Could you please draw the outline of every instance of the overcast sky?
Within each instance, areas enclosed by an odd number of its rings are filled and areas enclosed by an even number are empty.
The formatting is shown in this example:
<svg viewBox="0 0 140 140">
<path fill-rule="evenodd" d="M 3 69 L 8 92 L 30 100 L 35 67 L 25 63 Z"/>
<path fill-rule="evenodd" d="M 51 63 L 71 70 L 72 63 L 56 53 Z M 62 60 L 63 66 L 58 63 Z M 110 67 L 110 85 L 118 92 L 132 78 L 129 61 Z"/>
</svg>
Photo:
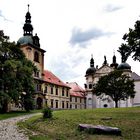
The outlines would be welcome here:
<svg viewBox="0 0 140 140">
<path fill-rule="evenodd" d="M 120 54 L 116 51 L 123 41 L 122 38 L 125 33 L 127 33 L 129 28 L 133 28 L 136 21 L 140 19 L 140 0 L 0 0 L 0 29 L 4 30 L 5 34 L 10 36 L 11 41 L 17 41 L 23 34 L 23 27 L 25 20 L 25 15 L 27 11 L 27 5 L 30 4 L 30 11 L 32 18 L 32 24 L 34 28 L 33 34 L 37 33 L 40 38 L 40 43 L 42 49 L 46 50 L 45 57 L 45 68 L 51 71 L 62 80 L 66 83 L 66 81 L 71 82 L 71 81 L 76 82 L 82 86 L 84 85 L 85 81 L 85 73 L 87 69 L 90 65 L 89 64 L 92 53 L 96 65 L 101 66 L 104 60 L 104 55 L 106 55 L 108 63 L 112 63 L 112 58 L 114 50 L 117 57 L 117 62 L 121 64 Z M 140 75 L 140 62 L 136 62 L 129 58 L 127 62 L 131 65 L 133 71 Z"/>
</svg>

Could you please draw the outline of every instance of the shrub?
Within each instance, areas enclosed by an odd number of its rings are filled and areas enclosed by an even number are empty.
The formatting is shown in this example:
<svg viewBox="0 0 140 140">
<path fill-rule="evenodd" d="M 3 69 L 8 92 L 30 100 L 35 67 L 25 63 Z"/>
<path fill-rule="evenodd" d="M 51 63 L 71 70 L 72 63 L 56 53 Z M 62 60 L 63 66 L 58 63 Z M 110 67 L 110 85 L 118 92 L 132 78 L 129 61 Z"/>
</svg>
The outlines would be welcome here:
<svg viewBox="0 0 140 140">
<path fill-rule="evenodd" d="M 43 118 L 52 118 L 52 112 L 51 108 L 47 106 L 47 107 L 43 109 Z"/>
</svg>

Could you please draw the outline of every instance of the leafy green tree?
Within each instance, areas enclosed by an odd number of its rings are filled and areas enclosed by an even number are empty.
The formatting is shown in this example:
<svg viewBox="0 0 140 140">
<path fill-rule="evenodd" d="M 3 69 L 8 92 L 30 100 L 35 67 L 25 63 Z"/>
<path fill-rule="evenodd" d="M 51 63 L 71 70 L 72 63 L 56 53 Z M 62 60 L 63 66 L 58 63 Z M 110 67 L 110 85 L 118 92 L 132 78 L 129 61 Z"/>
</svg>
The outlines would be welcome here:
<svg viewBox="0 0 140 140">
<path fill-rule="evenodd" d="M 135 93 L 134 88 L 134 81 L 130 79 L 130 77 L 124 74 L 123 73 L 123 72 L 119 70 L 116 70 L 112 72 L 107 75 L 101 77 L 98 82 L 95 86 L 94 88 L 95 92 L 96 95 L 102 97 L 105 95 L 107 95 L 115 102 L 115 106 L 117 109 L 118 105 L 118 101 L 123 100 L 125 100 L 129 98 L 130 97 L 134 97 Z"/>
<path fill-rule="evenodd" d="M 1 30 L 0 33 L 0 77 L 0 112 L 4 112 L 3 113 L 8 111 L 8 105 L 10 102 L 14 102 L 15 104 L 19 102 L 19 100 L 20 98 L 24 107 L 27 111 L 31 109 L 33 102 L 32 93 L 33 95 L 34 89 L 33 76 L 32 76 L 34 71 L 37 70 L 33 63 L 27 59 L 22 51 L 14 42 L 9 42 L 9 38 L 6 36 L 4 36 L 4 34 Z M 25 94 L 22 93 L 24 92 Z"/>
<path fill-rule="evenodd" d="M 138 61 L 140 61 L 140 22 L 139 20 L 137 21 L 136 22 L 134 26 L 134 29 L 132 29 L 130 28 L 128 33 L 124 34 L 123 39 L 125 42 L 126 43 L 122 43 L 121 47 L 119 47 L 118 53 L 119 51 L 122 57 L 122 61 L 126 61 L 129 56 L 132 55 L 133 60 Z"/>
</svg>

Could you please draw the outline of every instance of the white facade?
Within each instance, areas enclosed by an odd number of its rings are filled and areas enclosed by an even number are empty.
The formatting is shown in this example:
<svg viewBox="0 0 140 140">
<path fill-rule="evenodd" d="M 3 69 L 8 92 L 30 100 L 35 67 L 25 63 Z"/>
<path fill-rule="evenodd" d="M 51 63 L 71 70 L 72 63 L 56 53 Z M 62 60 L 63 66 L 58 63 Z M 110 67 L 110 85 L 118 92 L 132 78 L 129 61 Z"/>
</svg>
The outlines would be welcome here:
<svg viewBox="0 0 140 140">
<path fill-rule="evenodd" d="M 137 80 L 133 83 L 135 83 L 135 89 L 136 93 L 134 99 L 132 101 L 132 106 L 140 106 L 140 80 Z"/>
<path fill-rule="evenodd" d="M 86 82 L 85 86 L 86 90 L 86 97 L 87 101 L 86 104 L 87 108 L 110 108 L 115 107 L 115 104 L 113 100 L 104 95 L 103 98 L 104 99 L 101 99 L 95 95 L 93 90 L 94 85 L 95 84 L 97 83 L 100 77 L 106 75 L 112 71 L 114 70 L 114 68 L 109 66 L 108 65 L 107 63 L 106 65 L 104 65 L 98 69 L 96 69 L 95 73 L 90 74 L 86 74 Z M 134 98 L 129 98 L 128 100 L 124 101 L 119 101 L 118 106 L 121 107 L 125 107 L 140 106 L 140 76 L 139 76 L 136 74 L 131 72 L 131 70 L 127 70 L 125 71 L 124 72 L 124 73 L 130 76 L 131 76 L 132 79 L 134 79 L 135 89 L 136 93 Z M 93 91 L 93 94 L 92 92 Z"/>
</svg>

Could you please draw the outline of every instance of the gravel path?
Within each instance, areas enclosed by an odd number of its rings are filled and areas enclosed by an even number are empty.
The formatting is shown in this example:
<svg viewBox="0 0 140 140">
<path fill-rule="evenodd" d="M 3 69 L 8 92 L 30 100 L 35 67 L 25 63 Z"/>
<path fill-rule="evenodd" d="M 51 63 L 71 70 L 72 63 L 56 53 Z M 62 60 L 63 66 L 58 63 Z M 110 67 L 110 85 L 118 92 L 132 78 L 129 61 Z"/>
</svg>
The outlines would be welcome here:
<svg viewBox="0 0 140 140">
<path fill-rule="evenodd" d="M 37 113 L 35 114 L 25 115 L 23 116 L 10 118 L 5 120 L 0 121 L 0 140 L 29 140 L 29 138 L 25 135 L 23 130 L 19 130 L 16 124 L 17 124 L 17 122 L 25 120 L 35 115 L 39 114 L 41 113 Z"/>
</svg>

